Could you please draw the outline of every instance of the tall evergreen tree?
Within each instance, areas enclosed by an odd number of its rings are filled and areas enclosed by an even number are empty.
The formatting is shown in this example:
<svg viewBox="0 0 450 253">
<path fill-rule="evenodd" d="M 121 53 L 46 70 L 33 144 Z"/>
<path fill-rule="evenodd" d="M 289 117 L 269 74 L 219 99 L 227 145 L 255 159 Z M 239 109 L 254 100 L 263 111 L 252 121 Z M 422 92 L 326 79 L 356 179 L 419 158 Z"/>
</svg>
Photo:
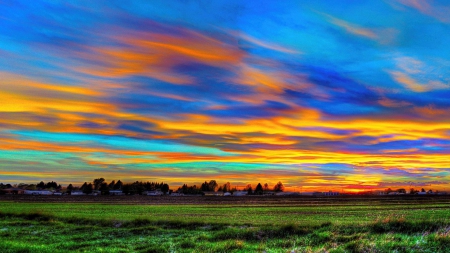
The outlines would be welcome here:
<svg viewBox="0 0 450 253">
<path fill-rule="evenodd" d="M 262 195 L 264 191 L 263 188 L 263 187 L 259 182 L 255 189 L 254 194 L 257 195 Z"/>
<path fill-rule="evenodd" d="M 80 190 L 84 192 L 84 190 L 87 186 L 87 182 L 83 182 L 85 183 L 80 187 Z"/>
<path fill-rule="evenodd" d="M 121 180 L 118 180 L 116 184 L 114 186 L 114 190 L 121 190 L 123 186 L 123 182 L 122 184 Z"/>
<path fill-rule="evenodd" d="M 248 187 L 247 192 L 248 195 L 252 195 L 253 193 L 252 187 L 250 187 L 252 186 Z"/>
<path fill-rule="evenodd" d="M 67 193 L 70 194 L 71 194 L 72 190 L 73 192 L 73 188 L 74 188 L 72 184 L 69 184 L 67 187 Z"/>
<path fill-rule="evenodd" d="M 112 180 L 108 186 L 108 187 L 110 190 L 114 189 L 115 184 L 115 180 Z"/>
</svg>

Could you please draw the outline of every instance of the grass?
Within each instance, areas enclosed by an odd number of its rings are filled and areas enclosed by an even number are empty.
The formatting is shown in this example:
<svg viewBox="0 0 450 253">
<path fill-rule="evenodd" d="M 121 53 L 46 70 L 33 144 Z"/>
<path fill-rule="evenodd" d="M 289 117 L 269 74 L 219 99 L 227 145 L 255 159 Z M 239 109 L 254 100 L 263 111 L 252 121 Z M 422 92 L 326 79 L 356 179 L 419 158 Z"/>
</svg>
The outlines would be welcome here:
<svg viewBox="0 0 450 253">
<path fill-rule="evenodd" d="M 450 247 L 450 201 L 420 201 L 412 200 L 399 203 L 382 201 L 377 204 L 352 201 L 345 203 L 317 203 L 313 205 L 299 202 L 294 206 L 268 204 L 263 201 L 250 205 L 216 205 L 212 204 L 156 205 L 85 203 L 37 203 L 0 201 L 0 252 L 65 252 L 69 251 L 84 252 L 328 252 L 447 252 Z"/>
</svg>

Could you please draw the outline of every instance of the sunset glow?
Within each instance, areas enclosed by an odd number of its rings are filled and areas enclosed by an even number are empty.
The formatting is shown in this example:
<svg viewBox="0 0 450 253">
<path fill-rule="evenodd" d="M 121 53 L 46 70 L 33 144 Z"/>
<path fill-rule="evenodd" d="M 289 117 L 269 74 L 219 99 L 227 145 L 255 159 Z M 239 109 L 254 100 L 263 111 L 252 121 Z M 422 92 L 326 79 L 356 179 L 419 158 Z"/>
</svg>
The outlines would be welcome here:
<svg viewBox="0 0 450 253">
<path fill-rule="evenodd" d="M 175 187 L 185 183 L 198 184 L 211 179 L 236 185 L 283 182 L 289 191 L 329 190 L 354 192 L 389 188 L 420 188 L 447 189 L 450 175 L 450 19 L 447 14 L 450 7 L 445 1 L 265 1 L 130 1 L 0 1 L 0 183 L 36 183 L 42 180 L 56 180 L 63 184 L 91 181 L 97 177 L 127 181 L 164 181 Z"/>
</svg>

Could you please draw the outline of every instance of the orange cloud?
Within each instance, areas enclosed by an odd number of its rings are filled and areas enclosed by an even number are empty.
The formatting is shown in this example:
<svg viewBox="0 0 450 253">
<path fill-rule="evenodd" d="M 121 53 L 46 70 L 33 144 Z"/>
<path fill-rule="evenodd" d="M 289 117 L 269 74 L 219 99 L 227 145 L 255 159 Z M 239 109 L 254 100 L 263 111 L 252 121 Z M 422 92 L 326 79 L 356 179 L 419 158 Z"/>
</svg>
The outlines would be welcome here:
<svg viewBox="0 0 450 253">
<path fill-rule="evenodd" d="M 425 92 L 431 90 L 433 87 L 426 85 L 418 83 L 414 79 L 407 75 L 401 72 L 397 71 L 391 71 L 389 72 L 394 79 L 396 81 L 401 84 L 405 87 L 413 91 L 418 92 Z"/>
<path fill-rule="evenodd" d="M 127 37 L 114 37 L 110 38 L 122 46 L 110 47 L 95 47 L 89 48 L 90 53 L 81 53 L 80 56 L 85 59 L 94 63 L 90 67 L 78 68 L 78 70 L 84 73 L 96 76 L 109 77 L 122 77 L 134 75 L 141 75 L 150 77 L 174 84 L 186 84 L 194 82 L 194 78 L 186 75 L 180 74 L 172 70 L 174 66 L 188 62 L 192 62 L 203 63 L 209 65 L 230 68 L 240 63 L 244 57 L 244 53 L 235 45 L 228 43 L 185 29 L 176 35 L 163 34 L 148 32 L 139 33 L 135 32 L 127 31 Z"/>
<path fill-rule="evenodd" d="M 100 96 L 105 95 L 101 92 L 94 89 L 96 88 L 88 88 L 76 86 L 70 86 L 59 84 L 45 83 L 33 80 L 23 76 L 6 72 L 0 72 L 0 76 L 2 77 L 0 80 L 0 89 L 3 91 L 10 91 L 19 93 L 25 91 L 29 92 L 35 90 L 42 90 L 55 91 L 57 92 L 74 94 L 90 96 Z"/>
<path fill-rule="evenodd" d="M 348 22 L 341 19 L 336 18 L 328 14 L 323 13 L 319 13 L 322 15 L 326 17 L 330 22 L 332 24 L 345 30 L 349 33 L 360 36 L 365 37 L 372 39 L 378 39 L 378 37 L 376 33 L 370 29 L 364 28 L 362 28 L 354 24 Z"/>
</svg>

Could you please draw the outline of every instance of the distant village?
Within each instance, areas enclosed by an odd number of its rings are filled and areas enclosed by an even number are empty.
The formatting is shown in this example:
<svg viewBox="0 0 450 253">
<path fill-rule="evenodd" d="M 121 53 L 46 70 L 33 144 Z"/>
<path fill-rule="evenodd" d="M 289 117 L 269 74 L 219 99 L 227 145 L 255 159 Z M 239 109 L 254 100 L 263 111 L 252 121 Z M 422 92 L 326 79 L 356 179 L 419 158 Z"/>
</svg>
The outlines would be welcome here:
<svg viewBox="0 0 450 253">
<path fill-rule="evenodd" d="M 390 188 L 384 190 L 366 191 L 357 193 L 332 191 L 296 192 L 285 191 L 285 187 L 280 181 L 271 188 L 266 182 L 263 186 L 260 182 L 254 189 L 251 184 L 242 187 L 233 186 L 228 182 L 220 186 L 215 180 L 206 181 L 199 186 L 195 185 L 189 186 L 185 184 L 176 190 L 172 190 L 167 183 L 161 182 L 146 182 L 138 181 L 131 183 L 124 183 L 120 180 L 107 183 L 104 178 L 98 178 L 90 182 L 85 182 L 79 187 L 70 184 L 66 187 L 62 187 L 59 183 L 53 181 L 45 183 L 42 181 L 37 184 L 28 184 L 22 183 L 15 185 L 0 183 L 0 194 L 49 195 L 120 195 L 175 196 L 235 196 L 258 195 L 293 196 L 320 196 L 361 195 L 447 195 L 447 192 L 421 189 L 419 190 L 412 188 L 408 191 L 402 188 L 394 190 Z"/>
</svg>

